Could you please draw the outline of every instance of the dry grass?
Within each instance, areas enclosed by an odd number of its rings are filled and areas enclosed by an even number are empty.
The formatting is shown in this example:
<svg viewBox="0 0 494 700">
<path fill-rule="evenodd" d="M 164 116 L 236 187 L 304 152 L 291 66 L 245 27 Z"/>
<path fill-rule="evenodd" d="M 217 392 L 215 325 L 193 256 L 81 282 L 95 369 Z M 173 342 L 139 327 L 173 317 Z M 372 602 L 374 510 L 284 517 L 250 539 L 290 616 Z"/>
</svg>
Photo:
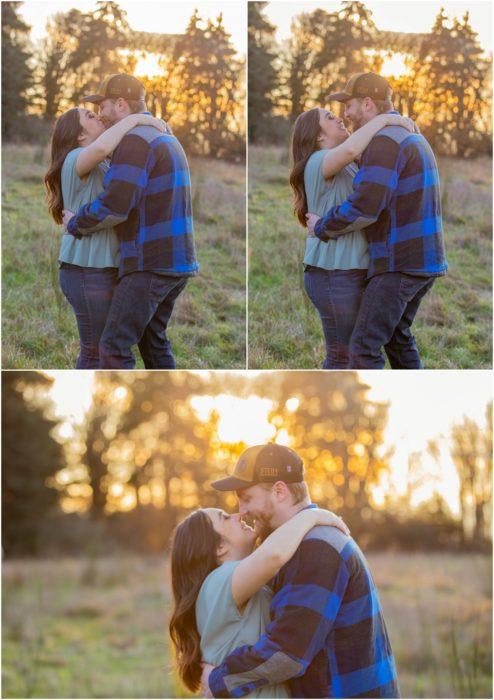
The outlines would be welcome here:
<svg viewBox="0 0 494 700">
<path fill-rule="evenodd" d="M 27 698 L 86 697 L 156 698 L 163 697 L 190 697 L 177 682 L 172 670 L 167 634 L 170 599 L 165 561 L 159 558 L 129 556 L 103 559 L 76 559 L 8 561 L 3 564 L 3 625 L 3 697 Z M 491 558 L 473 555 L 379 553 L 368 556 L 382 602 L 404 697 L 492 697 L 491 661 L 492 653 L 492 565 Z"/>
</svg>

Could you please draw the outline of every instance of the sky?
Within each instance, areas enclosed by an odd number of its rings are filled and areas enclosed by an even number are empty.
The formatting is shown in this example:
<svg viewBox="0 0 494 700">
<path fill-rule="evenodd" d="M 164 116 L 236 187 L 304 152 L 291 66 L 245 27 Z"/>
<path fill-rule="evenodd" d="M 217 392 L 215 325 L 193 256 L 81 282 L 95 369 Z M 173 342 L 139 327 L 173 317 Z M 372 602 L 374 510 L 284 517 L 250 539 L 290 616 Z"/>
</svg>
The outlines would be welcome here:
<svg viewBox="0 0 494 700">
<path fill-rule="evenodd" d="M 240 54 L 247 54 L 247 13 L 246 4 L 238 0 L 220 0 L 210 1 L 199 0 L 192 2 L 188 0 L 178 1 L 167 1 L 143 0 L 139 2 L 128 2 L 123 0 L 118 3 L 126 12 L 129 24 L 134 30 L 169 34 L 183 33 L 190 17 L 196 7 L 203 19 L 215 19 L 222 11 L 224 28 L 231 34 L 232 42 Z M 33 0 L 21 3 L 20 14 L 32 28 L 31 37 L 36 40 L 42 37 L 45 32 L 46 20 L 54 13 L 76 8 L 84 12 L 95 9 L 97 0 L 67 0 L 63 2 L 58 1 Z"/>
<path fill-rule="evenodd" d="M 408 459 L 411 452 L 426 452 L 427 440 L 448 436 L 453 422 L 459 423 L 465 415 L 483 425 L 485 421 L 485 409 L 492 396 L 492 374 L 486 370 L 436 370 L 419 372 L 393 371 L 374 372 L 370 371 L 359 371 L 360 378 L 370 386 L 369 398 L 375 401 L 387 401 L 391 402 L 388 425 L 385 432 L 386 446 L 393 446 L 395 451 L 391 461 L 393 484 L 399 492 L 405 491 Z M 237 439 L 243 438 L 249 445 L 271 439 L 272 435 L 266 421 L 270 406 L 258 397 L 252 397 L 248 400 L 235 400 L 224 396 L 219 398 L 217 408 L 224 417 L 224 434 L 237 434 Z M 51 396 L 57 405 L 60 416 L 66 416 L 72 421 L 80 421 L 90 402 L 94 372 L 62 371 L 45 372 L 55 379 Z M 439 475 L 439 490 L 456 513 L 458 508 L 457 495 L 458 482 L 455 468 L 446 449 L 442 453 Z M 425 453 L 423 464 L 426 469 L 437 471 L 437 467 Z M 425 484 L 423 494 L 424 498 L 429 495 L 429 487 Z"/>
<path fill-rule="evenodd" d="M 424 451 L 424 467 L 436 471 L 438 467 L 425 452 L 428 440 L 449 435 L 452 423 L 460 423 L 465 415 L 484 426 L 486 406 L 492 399 L 492 374 L 485 370 L 435 370 L 418 372 L 372 371 L 359 371 L 361 379 L 372 387 L 368 397 L 377 401 L 390 401 L 389 419 L 385 435 L 395 450 L 391 461 L 394 472 L 394 483 L 401 491 L 406 483 L 407 464 L 410 453 Z M 448 451 L 444 450 L 441 457 L 439 490 L 457 514 L 458 500 L 457 495 L 458 481 L 455 468 Z"/>
<path fill-rule="evenodd" d="M 119 3 L 127 12 L 127 18 L 132 28 L 139 31 L 182 33 L 195 6 L 204 18 L 215 18 L 219 11 L 223 12 L 225 28 L 231 33 L 233 42 L 239 53 L 246 55 L 247 47 L 246 22 L 246 4 L 238 0 L 167 1 L 143 0 L 139 2 L 128 2 L 123 0 Z M 478 33 L 481 44 L 486 51 L 492 52 L 492 3 L 484 0 L 463 0 L 442 2 L 427 0 L 382 0 L 378 2 L 370 0 L 364 4 L 373 12 L 373 17 L 378 27 L 385 30 L 420 32 L 429 30 L 440 7 L 444 6 L 448 16 L 462 16 L 468 8 L 473 29 Z M 75 7 L 83 11 L 94 9 L 97 0 L 52 1 L 30 0 L 21 4 L 20 13 L 28 24 L 32 25 L 32 39 L 38 39 L 44 34 L 47 18 L 56 12 Z M 291 22 L 294 16 L 304 11 L 310 11 L 320 6 L 330 11 L 341 7 L 341 2 L 302 2 L 290 0 L 271 0 L 264 13 L 278 27 L 277 38 L 281 40 L 289 35 Z"/>
<path fill-rule="evenodd" d="M 410 2 L 406 0 L 382 0 L 377 2 L 364 0 L 366 7 L 373 12 L 373 19 L 379 29 L 390 31 L 425 32 L 429 31 L 433 25 L 435 17 L 439 11 L 440 7 L 444 7 L 448 17 L 457 16 L 461 18 L 468 9 L 472 27 L 479 35 L 479 41 L 486 52 L 492 52 L 492 28 L 493 14 L 491 2 L 482 0 L 463 0 L 455 2 L 448 1 L 414 0 Z M 276 38 L 281 41 L 290 35 L 290 25 L 293 17 L 303 12 L 309 12 L 317 8 L 323 8 L 330 12 L 342 7 L 340 2 L 302 2 L 290 0 L 272 0 L 265 9 L 264 13 L 274 25 L 278 27 Z"/>
</svg>

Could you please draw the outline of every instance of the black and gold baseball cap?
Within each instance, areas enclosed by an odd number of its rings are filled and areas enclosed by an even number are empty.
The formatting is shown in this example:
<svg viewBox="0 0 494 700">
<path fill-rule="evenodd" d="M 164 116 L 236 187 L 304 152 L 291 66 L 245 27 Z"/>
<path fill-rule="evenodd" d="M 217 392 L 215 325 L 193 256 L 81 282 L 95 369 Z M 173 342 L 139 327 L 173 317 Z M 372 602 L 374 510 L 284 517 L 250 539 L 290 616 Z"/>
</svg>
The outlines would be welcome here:
<svg viewBox="0 0 494 700">
<path fill-rule="evenodd" d="M 116 99 L 120 97 L 131 100 L 145 100 L 145 89 L 141 82 L 133 76 L 124 73 L 108 75 L 102 82 L 97 94 L 89 95 L 82 98 L 82 102 L 89 102 L 98 104 L 105 99 Z"/>
<path fill-rule="evenodd" d="M 232 491 L 244 489 L 258 483 L 274 483 L 281 480 L 287 483 L 296 483 L 304 481 L 303 461 L 299 455 L 291 449 L 281 445 L 272 443 L 249 447 L 240 455 L 232 475 L 211 483 L 212 488 L 221 491 Z"/>
<path fill-rule="evenodd" d="M 392 95 L 392 90 L 387 80 L 381 76 L 373 72 L 363 72 L 351 76 L 343 92 L 334 93 L 329 95 L 327 99 L 345 102 L 355 97 L 363 98 L 368 97 L 378 100 L 383 100 L 390 99 Z"/>
</svg>

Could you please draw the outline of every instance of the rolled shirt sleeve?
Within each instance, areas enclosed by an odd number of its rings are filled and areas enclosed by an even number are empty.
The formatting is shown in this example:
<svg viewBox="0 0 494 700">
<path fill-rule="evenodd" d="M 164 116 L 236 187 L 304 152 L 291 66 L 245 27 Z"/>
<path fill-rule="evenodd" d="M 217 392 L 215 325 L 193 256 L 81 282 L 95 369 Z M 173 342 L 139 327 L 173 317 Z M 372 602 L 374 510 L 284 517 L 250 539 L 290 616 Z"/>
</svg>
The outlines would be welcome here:
<svg viewBox="0 0 494 700">
<path fill-rule="evenodd" d="M 272 621 L 264 634 L 255 645 L 240 647 L 230 654 L 219 667 L 213 670 L 209 678 L 209 685 L 214 698 L 245 697 L 255 689 L 268 684 L 280 683 L 292 678 L 303 675 L 317 653 L 324 648 L 327 637 L 335 621 L 348 582 L 349 576 L 345 563 L 334 548 L 316 539 L 309 539 L 302 542 L 294 558 L 289 562 L 283 585 L 274 597 L 271 606 Z"/>
<path fill-rule="evenodd" d="M 382 134 L 378 134 L 371 141 L 363 155 L 360 169 L 354 180 L 352 194 L 340 205 L 334 207 L 316 223 L 314 230 L 315 235 L 321 240 L 326 242 L 348 232 L 362 229 L 376 222 L 383 210 L 388 206 L 397 186 L 400 166 L 400 145 L 393 140 Z"/>
<path fill-rule="evenodd" d="M 130 211 L 134 208 L 141 197 L 146 187 L 151 167 L 152 151 L 148 143 L 138 135 L 130 133 L 124 137 L 114 153 L 111 166 L 104 180 L 104 190 L 94 201 L 83 206 L 70 221 L 67 228 L 67 232 L 77 237 L 89 235 L 103 228 L 116 226 L 127 219 Z"/>
</svg>

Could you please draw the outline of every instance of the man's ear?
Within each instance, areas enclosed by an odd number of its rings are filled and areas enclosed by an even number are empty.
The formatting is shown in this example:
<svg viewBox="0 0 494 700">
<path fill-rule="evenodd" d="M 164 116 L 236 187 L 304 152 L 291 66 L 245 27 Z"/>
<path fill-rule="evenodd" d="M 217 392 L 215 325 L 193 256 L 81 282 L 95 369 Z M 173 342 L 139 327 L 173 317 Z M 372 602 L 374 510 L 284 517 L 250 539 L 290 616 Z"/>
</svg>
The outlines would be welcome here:
<svg viewBox="0 0 494 700">
<path fill-rule="evenodd" d="M 288 493 L 288 489 L 286 483 L 280 480 L 280 481 L 275 482 L 273 485 L 273 490 L 276 497 L 280 500 L 284 500 L 286 497 Z"/>
<path fill-rule="evenodd" d="M 367 110 L 371 110 L 373 106 L 373 100 L 369 97 L 365 97 L 367 98 L 364 98 L 365 109 Z"/>
</svg>

